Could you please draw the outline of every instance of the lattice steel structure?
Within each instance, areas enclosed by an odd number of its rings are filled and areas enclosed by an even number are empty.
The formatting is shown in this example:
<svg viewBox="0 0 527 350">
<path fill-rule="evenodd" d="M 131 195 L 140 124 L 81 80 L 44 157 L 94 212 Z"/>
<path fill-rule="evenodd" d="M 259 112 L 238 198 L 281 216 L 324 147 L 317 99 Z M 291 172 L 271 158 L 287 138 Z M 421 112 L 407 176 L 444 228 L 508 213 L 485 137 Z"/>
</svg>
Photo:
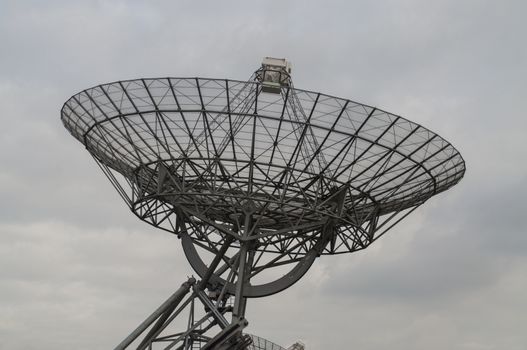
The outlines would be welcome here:
<svg viewBox="0 0 527 350">
<path fill-rule="evenodd" d="M 465 166 L 462 157 L 450 143 L 424 127 L 388 112 L 349 100 L 294 88 L 290 75 L 291 69 L 285 60 L 267 58 L 248 81 L 195 78 L 162 78 L 121 81 L 96 86 L 72 96 L 64 105 L 61 112 L 62 121 L 71 134 L 85 146 L 135 215 L 154 226 L 176 234 L 181 240 L 187 258 L 202 281 L 192 283 L 190 300 L 200 298 L 212 312 L 208 322 L 219 327 L 223 333 L 234 323 L 237 327 L 225 344 L 247 344 L 241 332 L 246 323 L 244 318 L 246 298 L 267 296 L 285 289 L 300 279 L 318 255 L 346 253 L 364 249 L 430 197 L 455 185 L 464 176 Z M 209 344 L 214 338 L 190 329 L 183 333 L 181 349 L 191 348 L 192 344 Z M 152 331 L 138 348 L 167 342 Z M 165 320 L 151 327 L 166 328 Z M 228 322 L 223 315 L 232 312 L 232 321 Z M 226 302 L 232 296 L 233 306 L 226 307 Z"/>
</svg>

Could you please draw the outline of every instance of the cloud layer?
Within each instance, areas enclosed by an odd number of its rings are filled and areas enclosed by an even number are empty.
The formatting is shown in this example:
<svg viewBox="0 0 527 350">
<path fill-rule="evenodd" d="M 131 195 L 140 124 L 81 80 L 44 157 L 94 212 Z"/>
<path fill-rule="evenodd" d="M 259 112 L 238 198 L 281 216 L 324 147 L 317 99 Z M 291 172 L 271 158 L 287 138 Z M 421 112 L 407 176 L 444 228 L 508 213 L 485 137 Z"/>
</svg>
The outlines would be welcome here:
<svg viewBox="0 0 527 350">
<path fill-rule="evenodd" d="M 527 120 L 523 106 L 527 89 L 527 46 L 521 44 L 527 30 L 523 17 L 527 7 L 522 1 L 444 1 L 435 3 L 418 1 L 287 1 L 220 2 L 166 1 L 2 1 L 0 2 L 0 253 L 0 338 L 5 349 L 111 349 L 192 272 L 175 236 L 151 228 L 130 214 L 82 146 L 66 133 L 59 120 L 60 107 L 73 93 L 100 83 L 129 78 L 165 76 L 194 76 L 247 79 L 265 56 L 287 57 L 292 61 L 295 86 L 348 98 L 398 113 L 433 130 L 452 142 L 467 160 L 467 177 L 455 188 L 434 198 L 372 247 L 354 255 L 321 258 L 301 282 L 281 294 L 248 302 L 249 331 L 285 345 L 302 338 L 309 350 L 336 349 L 521 350 L 526 344 L 527 305 L 524 298 L 527 287 L 527 226 L 524 221 L 527 173 Z"/>
</svg>

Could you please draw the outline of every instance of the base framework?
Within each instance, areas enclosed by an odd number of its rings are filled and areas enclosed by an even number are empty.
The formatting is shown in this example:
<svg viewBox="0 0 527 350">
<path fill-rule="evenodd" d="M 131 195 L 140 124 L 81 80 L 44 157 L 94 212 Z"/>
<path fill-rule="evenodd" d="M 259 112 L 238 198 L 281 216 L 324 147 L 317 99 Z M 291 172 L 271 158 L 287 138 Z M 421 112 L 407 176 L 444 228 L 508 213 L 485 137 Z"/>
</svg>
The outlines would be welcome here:
<svg viewBox="0 0 527 350">
<path fill-rule="evenodd" d="M 202 288 L 204 283 L 191 277 L 181 285 L 178 289 L 114 349 L 121 350 L 134 348 L 140 350 L 162 349 L 189 350 L 304 350 L 305 346 L 301 343 L 297 342 L 287 349 L 260 337 L 241 333 L 248 323 L 243 317 L 233 322 L 228 322 L 228 315 L 233 313 L 228 299 L 219 301 L 216 294 L 207 293 Z M 178 324 L 181 328 L 173 328 Z"/>
<path fill-rule="evenodd" d="M 231 323 L 227 319 L 227 314 L 232 313 L 232 306 L 226 305 L 224 301 L 215 300 L 205 293 L 203 281 L 197 281 L 193 278 L 189 278 L 186 282 L 128 336 L 114 350 L 123 350 L 132 346 L 138 350 L 151 349 L 196 349 L 209 350 L 216 349 L 221 350 L 225 349 L 244 350 L 253 342 L 249 335 L 243 335 L 242 331 L 248 324 L 244 318 L 240 318 Z M 186 330 L 172 331 L 171 326 L 181 320 L 186 320 Z"/>
</svg>

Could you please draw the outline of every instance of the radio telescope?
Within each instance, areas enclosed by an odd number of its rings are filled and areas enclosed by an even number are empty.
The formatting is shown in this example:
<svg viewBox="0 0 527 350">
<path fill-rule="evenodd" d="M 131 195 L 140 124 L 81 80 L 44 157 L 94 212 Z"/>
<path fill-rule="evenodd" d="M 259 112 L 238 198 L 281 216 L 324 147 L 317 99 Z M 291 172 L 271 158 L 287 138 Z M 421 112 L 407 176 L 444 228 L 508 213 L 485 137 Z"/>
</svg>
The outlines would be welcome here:
<svg viewBox="0 0 527 350">
<path fill-rule="evenodd" d="M 457 184 L 465 173 L 465 164 L 460 154 L 449 142 L 422 126 L 377 108 L 320 93 L 295 88 L 291 79 L 291 66 L 286 60 L 267 57 L 248 81 L 196 78 L 161 78 L 118 81 L 89 88 L 71 97 L 62 108 L 61 119 L 68 131 L 86 147 L 129 208 L 139 219 L 176 235 L 181 241 L 184 253 L 197 276 L 188 280 L 116 348 L 159 349 L 256 349 L 253 336 L 244 333 L 247 300 L 277 293 L 291 286 L 305 274 L 318 256 L 349 253 L 364 249 L 429 198 Z"/>
</svg>

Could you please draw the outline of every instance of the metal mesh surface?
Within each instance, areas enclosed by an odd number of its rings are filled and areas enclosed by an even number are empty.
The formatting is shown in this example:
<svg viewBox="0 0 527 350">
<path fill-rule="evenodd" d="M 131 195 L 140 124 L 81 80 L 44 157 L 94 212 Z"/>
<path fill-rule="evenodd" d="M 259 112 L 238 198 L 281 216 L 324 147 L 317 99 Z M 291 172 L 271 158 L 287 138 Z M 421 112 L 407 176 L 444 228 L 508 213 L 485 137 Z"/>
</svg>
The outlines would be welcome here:
<svg viewBox="0 0 527 350">
<path fill-rule="evenodd" d="M 260 337 L 254 335 L 250 335 L 253 341 L 252 344 L 248 346 L 247 350 L 286 350 L 286 348 L 280 346 L 270 341 Z"/>
<path fill-rule="evenodd" d="M 254 218 L 263 237 L 295 231 L 311 235 L 330 216 L 338 220 L 338 237 L 324 253 L 348 252 L 363 248 L 376 239 L 380 219 L 416 207 L 432 196 L 453 186 L 462 178 L 465 170 L 464 161 L 456 149 L 443 138 L 423 127 L 393 114 L 359 103 L 318 93 L 284 87 L 279 94 L 265 93 L 258 82 L 194 78 L 161 78 L 123 81 L 97 86 L 72 96 L 62 108 L 62 120 L 65 126 L 99 162 L 107 174 L 116 172 L 124 176 L 124 181 L 113 180 L 115 186 L 131 208 L 140 218 L 156 226 L 173 232 L 177 231 L 175 207 L 204 222 L 218 223 L 234 231 L 241 226 L 240 217 L 248 203 L 254 207 Z M 343 210 L 337 214 L 327 198 L 344 186 L 347 192 Z M 267 244 L 269 250 L 279 250 L 271 244 Z"/>
</svg>

